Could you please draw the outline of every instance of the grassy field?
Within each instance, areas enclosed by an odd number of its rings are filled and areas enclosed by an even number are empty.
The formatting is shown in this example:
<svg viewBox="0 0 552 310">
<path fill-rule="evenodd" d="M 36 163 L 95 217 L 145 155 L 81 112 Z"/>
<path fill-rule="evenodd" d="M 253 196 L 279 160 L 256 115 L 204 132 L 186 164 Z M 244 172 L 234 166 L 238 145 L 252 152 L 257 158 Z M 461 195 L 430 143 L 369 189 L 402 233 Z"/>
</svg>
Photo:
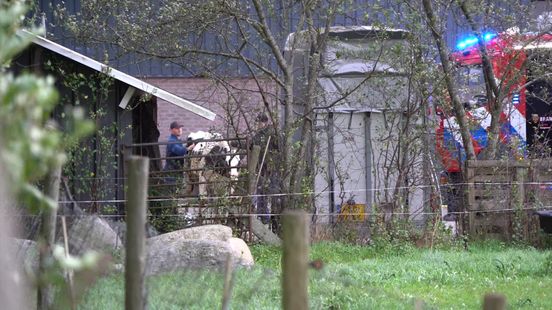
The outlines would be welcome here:
<svg viewBox="0 0 552 310">
<path fill-rule="evenodd" d="M 480 309 L 482 297 L 486 292 L 500 292 L 506 295 L 510 309 L 552 309 L 552 251 L 540 251 L 530 248 L 515 248 L 496 243 L 470 246 L 467 251 L 460 247 L 440 250 L 419 249 L 405 245 L 392 247 L 354 246 L 337 243 L 320 243 L 312 247 L 312 258 L 324 260 L 325 266 L 320 270 L 312 270 L 310 274 L 310 304 L 312 309 L 412 309 L 415 299 L 423 300 L 427 309 Z M 148 278 L 147 284 L 149 309 L 221 309 L 223 275 L 216 272 L 182 272 Z M 280 249 L 271 247 L 255 246 L 251 248 L 256 259 L 256 267 L 251 270 L 237 270 L 231 304 L 233 309 L 280 309 Z M 78 309 L 124 309 L 124 285 L 122 275 L 102 279 L 88 292 Z"/>
</svg>

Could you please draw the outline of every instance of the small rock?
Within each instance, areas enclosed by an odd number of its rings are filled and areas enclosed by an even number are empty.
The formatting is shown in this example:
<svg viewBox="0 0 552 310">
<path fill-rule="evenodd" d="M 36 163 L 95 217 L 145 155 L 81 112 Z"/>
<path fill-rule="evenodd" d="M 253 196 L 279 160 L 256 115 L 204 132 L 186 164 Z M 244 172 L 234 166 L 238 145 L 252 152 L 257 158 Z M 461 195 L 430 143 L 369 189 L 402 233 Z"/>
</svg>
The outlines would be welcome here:
<svg viewBox="0 0 552 310">
<path fill-rule="evenodd" d="M 234 257 L 238 259 L 237 264 L 243 266 L 248 267 L 252 267 L 254 264 L 254 259 L 248 246 L 245 241 L 239 238 L 230 238 L 228 241 L 230 247 L 233 253 Z"/>
</svg>

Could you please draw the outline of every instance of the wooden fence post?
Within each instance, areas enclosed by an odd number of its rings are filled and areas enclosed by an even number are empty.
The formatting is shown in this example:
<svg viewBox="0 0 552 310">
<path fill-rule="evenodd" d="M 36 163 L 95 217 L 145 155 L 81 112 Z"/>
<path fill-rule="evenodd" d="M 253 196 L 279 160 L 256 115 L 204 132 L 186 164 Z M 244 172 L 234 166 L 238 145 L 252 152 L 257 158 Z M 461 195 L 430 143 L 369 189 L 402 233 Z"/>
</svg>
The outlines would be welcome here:
<svg viewBox="0 0 552 310">
<path fill-rule="evenodd" d="M 127 167 L 128 182 L 126 212 L 127 229 L 126 240 L 125 289 L 125 309 L 130 310 L 134 310 L 145 309 L 145 303 L 144 277 L 146 257 L 146 234 L 145 230 L 146 220 L 147 199 L 149 164 L 149 157 L 130 156 L 126 161 Z"/>
<path fill-rule="evenodd" d="M 506 308 L 506 299 L 504 295 L 495 293 L 485 294 L 484 299 L 483 306 L 483 310 L 505 310 Z"/>
<path fill-rule="evenodd" d="M 234 270 L 232 255 L 228 254 L 225 267 L 225 274 L 223 292 L 223 296 L 221 309 L 226 310 L 230 309 L 230 304 L 233 286 L 233 268 Z"/>
<path fill-rule="evenodd" d="M 515 178 L 517 183 L 515 195 L 513 198 L 514 202 L 513 209 L 515 210 L 512 219 L 513 219 L 514 235 L 520 238 L 524 241 L 529 241 L 529 232 L 527 211 L 525 209 L 526 186 L 525 185 L 528 173 L 528 167 L 516 167 L 516 174 Z"/>
<path fill-rule="evenodd" d="M 39 285 L 37 291 L 37 309 L 41 310 L 46 309 L 51 309 L 53 305 L 53 290 L 47 279 L 44 278 L 47 272 L 48 265 L 52 255 L 52 249 L 55 239 L 57 209 L 57 205 L 59 198 L 59 193 L 61 174 L 61 162 L 56 162 L 55 166 L 52 167 L 47 175 L 46 182 L 45 192 L 48 198 L 55 202 L 56 208 L 50 208 L 49 206 L 45 206 L 42 211 L 41 222 L 39 250 Z"/>
<path fill-rule="evenodd" d="M 73 281 L 73 272 L 71 271 L 67 271 L 66 273 L 66 277 L 68 284 L 68 289 L 70 305 L 72 310 L 76 309 L 77 307 L 75 297 L 75 293 Z M 68 235 L 67 230 L 66 220 L 65 215 L 61 216 L 62 228 L 63 238 L 64 242 L 65 256 L 67 259 L 69 256 Z"/>
<path fill-rule="evenodd" d="M 257 180 L 257 168 L 260 155 L 260 146 L 256 145 L 254 145 L 248 155 L 247 163 L 248 173 L 248 193 L 252 195 L 256 194 Z"/>
<path fill-rule="evenodd" d="M 282 267 L 283 276 L 282 279 L 282 304 L 284 310 L 299 310 L 308 309 L 308 281 L 309 249 L 309 226 L 307 213 L 303 210 L 286 210 L 283 214 L 283 244 Z"/>
<path fill-rule="evenodd" d="M 466 185 L 461 187 L 466 189 L 467 192 L 463 193 L 467 199 L 462 199 L 467 202 L 465 206 L 463 211 L 467 211 L 467 231 L 470 238 L 474 237 L 476 233 L 475 224 L 475 213 L 471 212 L 473 207 L 475 206 L 475 186 L 474 182 L 477 171 L 477 167 L 476 162 L 472 160 L 468 160 L 465 165 L 466 169 L 466 173 L 465 178 Z M 466 230 L 463 226 L 463 234 L 465 234 Z M 463 212 L 461 217 L 464 217 L 465 212 Z M 464 225 L 465 221 L 462 221 Z"/>
<path fill-rule="evenodd" d="M 249 218 L 247 222 L 249 233 L 249 242 L 252 243 L 253 226 L 252 228 L 254 216 L 253 213 L 254 213 L 253 204 L 254 200 L 253 196 L 256 192 L 256 171 L 260 154 L 260 146 L 254 145 L 247 155 L 248 182 L 248 193 L 251 197 L 248 201 L 249 209 L 248 207 Z"/>
<path fill-rule="evenodd" d="M 417 310 L 421 310 L 425 309 L 426 305 L 425 307 L 425 302 L 423 300 L 419 299 L 415 299 L 414 304 L 414 309 Z"/>
<path fill-rule="evenodd" d="M 516 181 L 518 185 L 518 189 L 516 193 L 516 198 L 515 196 L 516 203 L 524 207 L 525 197 L 525 184 L 528 173 L 528 168 L 526 167 L 517 167 L 516 170 Z"/>
</svg>

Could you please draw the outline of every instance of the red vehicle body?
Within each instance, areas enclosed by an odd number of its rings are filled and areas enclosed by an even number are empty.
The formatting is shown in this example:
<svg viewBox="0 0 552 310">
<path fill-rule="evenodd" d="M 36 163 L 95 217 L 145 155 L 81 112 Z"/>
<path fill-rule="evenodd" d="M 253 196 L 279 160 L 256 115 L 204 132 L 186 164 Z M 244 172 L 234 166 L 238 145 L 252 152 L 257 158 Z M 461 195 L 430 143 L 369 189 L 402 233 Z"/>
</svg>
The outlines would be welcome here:
<svg viewBox="0 0 552 310">
<path fill-rule="evenodd" d="M 500 92 L 506 94 L 504 108 L 500 115 L 500 145 L 501 155 L 517 159 L 536 154 L 545 155 L 550 148 L 552 137 L 549 133 L 552 123 L 552 83 L 548 82 L 545 73 L 537 72 L 537 67 L 542 71 L 544 60 L 550 61 L 552 56 L 552 35 L 518 34 L 494 34 L 488 33 L 483 35 L 486 48 Z M 486 86 L 482 68 L 482 58 L 476 37 L 468 37 L 457 45 L 458 49 L 449 56 L 458 68 L 457 82 L 460 87 L 460 96 L 470 124 L 471 139 L 476 155 L 480 156 L 487 145 L 487 131 L 491 122 L 486 93 Z M 444 169 L 441 180 L 447 183 L 462 183 L 461 169 L 465 154 L 457 122 L 450 109 L 439 105 L 435 110 L 438 117 L 438 125 L 436 131 L 436 149 Z M 447 185 L 443 197 L 450 211 L 459 211 L 459 190 Z"/>
</svg>

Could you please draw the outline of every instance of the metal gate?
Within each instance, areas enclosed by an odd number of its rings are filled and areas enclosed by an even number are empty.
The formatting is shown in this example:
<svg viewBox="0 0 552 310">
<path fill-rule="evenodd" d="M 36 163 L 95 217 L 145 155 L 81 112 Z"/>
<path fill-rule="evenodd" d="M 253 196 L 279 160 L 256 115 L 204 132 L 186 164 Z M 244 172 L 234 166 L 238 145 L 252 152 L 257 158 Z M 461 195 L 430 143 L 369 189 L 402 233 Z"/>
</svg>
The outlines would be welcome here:
<svg viewBox="0 0 552 310">
<path fill-rule="evenodd" d="M 248 168 L 247 164 L 251 157 L 248 140 L 244 138 L 233 138 L 229 139 L 205 139 L 200 142 L 211 143 L 227 142 L 233 146 L 234 151 L 217 153 L 200 154 L 192 152 L 184 156 L 167 158 L 166 156 L 152 157 L 151 154 L 161 154 L 151 149 L 180 142 L 137 143 L 124 146 L 124 156 L 137 155 L 150 157 L 150 167 L 148 191 L 149 210 L 148 214 L 150 223 L 161 232 L 166 232 L 187 227 L 211 224 L 222 224 L 230 226 L 244 238 L 250 230 L 246 222 L 241 220 L 245 216 L 253 213 L 251 199 L 254 189 L 250 184 L 255 172 L 256 167 Z M 215 162 L 228 162 L 229 158 L 240 157 L 239 164 L 234 166 L 226 165 L 211 165 Z M 173 160 L 181 162 L 181 168 L 174 170 L 165 169 L 167 160 Z"/>
</svg>

